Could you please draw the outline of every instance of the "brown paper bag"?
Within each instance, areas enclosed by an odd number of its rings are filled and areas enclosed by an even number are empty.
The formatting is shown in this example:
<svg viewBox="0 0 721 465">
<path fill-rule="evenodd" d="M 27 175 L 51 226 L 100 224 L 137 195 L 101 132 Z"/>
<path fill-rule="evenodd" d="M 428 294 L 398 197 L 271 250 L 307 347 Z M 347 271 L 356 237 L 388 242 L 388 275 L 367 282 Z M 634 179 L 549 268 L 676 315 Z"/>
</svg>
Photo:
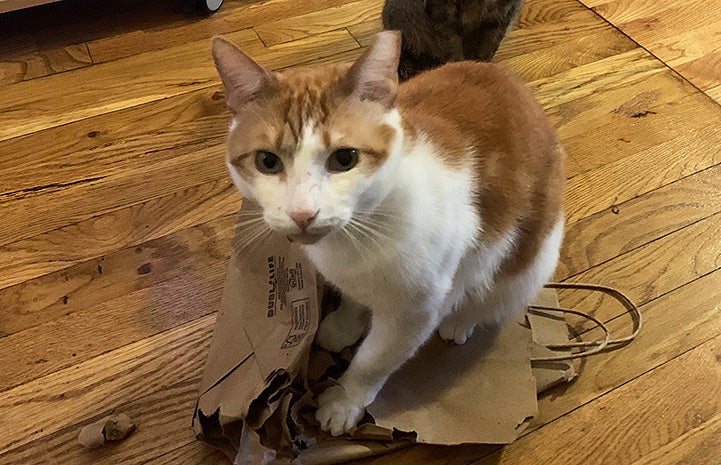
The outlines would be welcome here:
<svg viewBox="0 0 721 465">
<path fill-rule="evenodd" d="M 536 391 L 570 379 L 576 374 L 571 363 L 539 364 L 531 368 L 530 358 L 548 351 L 541 344 L 569 340 L 565 320 L 536 315 L 508 324 L 496 332 L 480 330 L 463 346 L 448 345 L 435 336 L 418 354 L 389 379 L 355 432 L 348 438 L 332 438 L 318 429 L 313 417 L 314 397 L 337 378 L 353 353 L 347 348 L 342 355 L 332 355 L 311 344 L 322 312 L 331 310 L 333 293 L 325 292 L 315 270 L 299 249 L 283 237 L 271 237 L 263 246 L 235 252 L 231 256 L 226 283 L 194 415 L 193 424 L 199 439 L 224 451 L 237 464 L 282 463 L 329 464 L 386 452 L 417 442 L 433 444 L 458 444 L 465 443 L 506 444 L 517 438 L 537 412 Z M 553 290 L 542 293 L 539 304 L 552 305 L 557 303 Z"/>
</svg>

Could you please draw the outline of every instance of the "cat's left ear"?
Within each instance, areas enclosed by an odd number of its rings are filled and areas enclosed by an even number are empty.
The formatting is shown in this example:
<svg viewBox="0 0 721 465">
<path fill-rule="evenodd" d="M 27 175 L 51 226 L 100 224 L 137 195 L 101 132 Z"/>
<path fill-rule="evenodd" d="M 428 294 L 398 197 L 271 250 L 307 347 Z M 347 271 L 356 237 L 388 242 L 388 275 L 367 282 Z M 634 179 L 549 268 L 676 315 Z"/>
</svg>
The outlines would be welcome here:
<svg viewBox="0 0 721 465">
<path fill-rule="evenodd" d="M 370 47 L 352 66 L 341 84 L 342 91 L 352 97 L 367 101 L 373 101 L 381 104 L 388 108 L 392 107 L 396 99 L 398 84 L 398 67 L 400 54 L 401 36 L 399 31 L 383 31 L 376 34 Z"/>
<path fill-rule="evenodd" d="M 276 78 L 264 68 L 257 63 L 238 47 L 221 37 L 215 36 L 212 42 L 212 53 L 215 64 L 224 86 L 228 105 L 235 113 L 244 106 L 252 102 L 264 100 L 272 91 L 276 83 Z"/>
</svg>

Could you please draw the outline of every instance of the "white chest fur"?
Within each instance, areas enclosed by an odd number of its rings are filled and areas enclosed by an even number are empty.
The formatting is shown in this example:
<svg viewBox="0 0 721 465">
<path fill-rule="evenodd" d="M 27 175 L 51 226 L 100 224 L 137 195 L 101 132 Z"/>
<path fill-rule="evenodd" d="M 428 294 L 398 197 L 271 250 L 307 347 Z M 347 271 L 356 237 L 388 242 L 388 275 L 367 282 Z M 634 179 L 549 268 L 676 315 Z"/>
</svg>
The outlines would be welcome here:
<svg viewBox="0 0 721 465">
<path fill-rule="evenodd" d="M 392 304 L 393 297 L 405 300 L 423 297 L 425 293 L 450 290 L 459 261 L 474 242 L 479 228 L 479 219 L 472 202 L 472 181 L 469 170 L 458 170 L 447 166 L 434 155 L 433 148 L 429 143 L 419 143 L 406 155 L 397 155 L 392 171 L 383 182 L 393 183 L 388 195 L 367 222 L 366 227 L 375 231 L 359 228 L 346 234 L 338 233 L 315 245 L 306 247 L 306 252 L 324 276 L 360 303 L 372 308 Z"/>
</svg>

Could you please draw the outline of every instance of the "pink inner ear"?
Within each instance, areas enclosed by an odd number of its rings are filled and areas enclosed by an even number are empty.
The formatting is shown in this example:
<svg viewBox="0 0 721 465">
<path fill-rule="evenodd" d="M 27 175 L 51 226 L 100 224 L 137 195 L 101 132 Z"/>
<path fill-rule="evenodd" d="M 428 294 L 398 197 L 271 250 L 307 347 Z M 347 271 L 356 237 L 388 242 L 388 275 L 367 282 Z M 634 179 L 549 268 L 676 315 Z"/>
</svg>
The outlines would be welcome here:
<svg viewBox="0 0 721 465">
<path fill-rule="evenodd" d="M 400 34 L 394 31 L 384 31 L 376 35 L 368 51 L 356 61 L 349 71 L 348 77 L 350 81 L 351 95 L 362 100 L 368 100 L 380 103 L 387 107 L 392 106 L 395 101 L 398 83 L 397 69 L 400 53 Z"/>
<path fill-rule="evenodd" d="M 220 37 L 215 37 L 213 41 L 212 52 L 215 64 L 225 88 L 227 102 L 231 109 L 237 112 L 245 105 L 253 101 L 265 98 L 272 88 L 275 82 L 275 78 L 238 47 Z"/>
</svg>

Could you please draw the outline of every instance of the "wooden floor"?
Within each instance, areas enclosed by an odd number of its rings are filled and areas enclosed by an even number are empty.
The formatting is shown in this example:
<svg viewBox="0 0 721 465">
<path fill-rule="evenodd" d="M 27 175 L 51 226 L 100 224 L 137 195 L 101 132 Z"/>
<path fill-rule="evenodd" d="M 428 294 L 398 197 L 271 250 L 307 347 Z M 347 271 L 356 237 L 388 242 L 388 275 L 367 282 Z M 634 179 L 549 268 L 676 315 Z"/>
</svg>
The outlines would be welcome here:
<svg viewBox="0 0 721 465">
<path fill-rule="evenodd" d="M 227 0 L 219 13 L 205 20 L 181 14 L 176 0 L 96 2 L 70 0 L 0 17 L 0 464 L 223 464 L 222 455 L 193 440 L 190 417 L 223 283 L 235 212 L 241 203 L 223 167 L 223 141 L 228 119 L 209 53 L 209 37 L 222 32 L 274 70 L 314 61 L 347 60 L 357 56 L 380 25 L 381 0 Z M 533 429 L 512 445 L 490 452 L 486 447 L 417 447 L 361 463 L 409 464 L 658 465 L 721 464 L 721 101 L 721 0 L 586 0 L 528 0 L 518 28 L 496 56 L 517 70 L 529 83 L 555 123 L 568 150 L 567 233 L 558 279 L 601 283 L 626 290 L 642 307 L 648 322 L 640 338 L 628 348 L 585 360 L 579 379 L 544 396 Z M 80 427 L 117 409 L 138 418 L 140 428 L 129 440 L 114 447 L 88 452 L 74 441 Z M 562 302 L 595 311 L 615 331 L 624 332 L 631 324 L 619 308 L 581 293 L 563 293 Z"/>
</svg>

